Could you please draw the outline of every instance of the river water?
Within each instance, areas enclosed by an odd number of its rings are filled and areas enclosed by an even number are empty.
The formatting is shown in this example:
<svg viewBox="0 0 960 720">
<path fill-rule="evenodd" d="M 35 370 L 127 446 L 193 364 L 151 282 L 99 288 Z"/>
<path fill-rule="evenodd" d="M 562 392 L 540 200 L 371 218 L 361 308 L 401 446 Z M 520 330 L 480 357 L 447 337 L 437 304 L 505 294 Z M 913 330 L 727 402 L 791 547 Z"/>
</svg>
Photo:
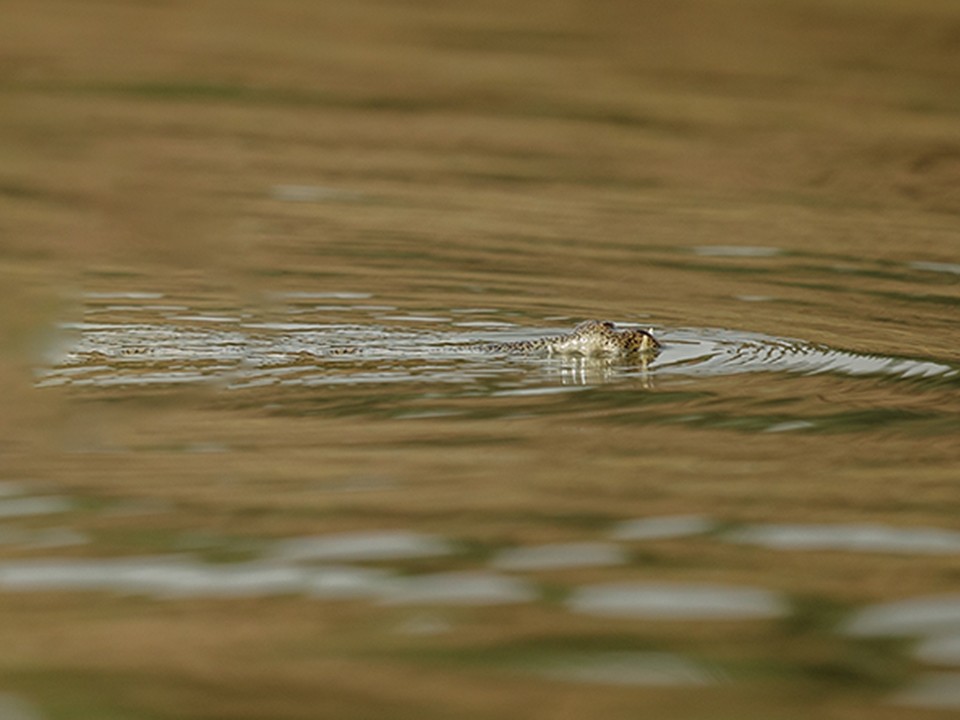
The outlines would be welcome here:
<svg viewBox="0 0 960 720">
<path fill-rule="evenodd" d="M 525 4 L 501 9 L 465 3 L 221 3 L 209 0 L 188 23 L 177 6 L 92 4 L 84 13 L 55 13 L 27 3 L 10 15 L 10 72 L 0 74 L 0 93 L 16 100 L 0 125 L 7 160 L 0 178 L 0 267 L 10 299 L 1 312 L 0 441 L 0 713 L 16 717 L 635 718 L 640 706 L 663 718 L 950 718 L 960 706 L 960 446 L 960 245 L 955 8 L 946 3 L 674 3 Z M 588 318 L 651 330 L 663 347 L 654 357 L 614 360 L 482 352 L 476 345 L 562 334 Z"/>
<path fill-rule="evenodd" d="M 870 638 L 907 635 L 931 642 L 959 631 L 954 575 L 960 553 L 956 483 L 960 421 L 960 363 L 946 338 L 930 335 L 955 320 L 960 265 L 914 259 L 853 258 L 764 245 L 647 246 L 638 241 L 564 250 L 570 262 L 582 251 L 595 266 L 585 280 L 566 269 L 554 276 L 552 247 L 533 244 L 505 275 L 495 254 L 475 247 L 474 260 L 487 266 L 461 279 L 464 263 L 415 236 L 340 251 L 319 233 L 298 248 L 320 254 L 315 277 L 283 254 L 226 276 L 175 281 L 138 273 L 86 277 L 50 330 L 34 373 L 34 392 L 55 397 L 66 409 L 58 441 L 77 462 L 70 475 L 82 488 L 77 496 L 7 500 L 12 515 L 58 517 L 75 509 L 92 485 L 108 513 L 139 515 L 179 518 L 151 543 L 156 554 L 76 559 L 62 549 L 97 547 L 97 533 L 69 523 L 9 536 L 12 546 L 47 548 L 48 558 L 0 564 L 0 586 L 12 591 L 94 591 L 161 599 L 303 596 L 311 602 L 360 604 L 376 617 L 411 607 L 390 632 L 408 638 L 411 652 L 438 652 L 435 641 L 461 633 L 463 608 L 542 608 L 541 613 L 595 618 L 591 631 L 563 629 L 531 658 L 487 659 L 479 649 L 456 650 L 498 673 L 592 688 L 734 687 L 749 697 L 757 680 L 746 666 L 771 662 L 760 649 L 749 659 L 729 660 L 737 641 L 719 652 L 683 624 L 774 623 L 774 629 L 836 613 L 824 629 L 842 659 Z M 478 350 L 476 343 L 532 339 L 568 331 L 587 316 L 650 329 L 664 346 L 655 357 L 619 360 L 498 354 Z M 951 675 L 876 670 L 863 660 L 846 658 L 847 681 L 820 681 L 803 660 L 787 660 L 783 672 L 838 696 L 864 686 L 886 707 L 952 707 Z M 617 277 L 623 267 L 647 279 L 669 271 L 671 283 L 646 305 L 597 300 L 603 272 Z M 604 634 L 637 622 L 674 628 L 624 644 Z M 892 599 L 921 605 L 875 630 L 868 621 Z M 597 246 L 617 259 L 606 269 L 589 256 Z M 201 559 L 220 554 L 240 559 L 224 566 Z M 827 554 L 822 566 L 803 564 L 809 553 Z M 383 269 L 384 257 L 396 263 L 401 279 Z M 583 652 L 583 633 L 601 635 Z M 903 651 L 883 662 L 910 663 Z M 954 619 L 928 626 L 928 614 Z"/>
<path fill-rule="evenodd" d="M 283 264 L 257 271 L 280 278 L 276 290 L 198 297 L 150 278 L 125 277 L 121 283 L 91 281 L 97 286 L 72 298 L 75 320 L 59 322 L 47 342 L 46 364 L 37 368 L 37 387 L 107 388 L 135 397 L 143 388 L 207 385 L 229 401 L 287 405 L 340 406 L 346 397 L 391 388 L 380 410 L 395 417 L 441 404 L 444 417 L 471 416 L 479 403 L 496 416 L 516 412 L 510 403 L 499 414 L 489 397 L 568 396 L 575 416 L 577 394 L 599 399 L 603 415 L 645 424 L 714 426 L 751 432 L 923 432 L 937 435 L 955 432 L 960 369 L 954 353 L 933 348 L 926 326 L 948 324 L 960 266 L 947 263 L 837 259 L 765 246 L 695 246 L 666 252 L 637 243 L 634 249 L 618 248 L 616 264 L 655 276 L 659 265 L 669 265 L 677 278 L 677 300 L 656 296 L 657 313 L 590 306 L 597 318 L 652 330 L 664 347 L 654 358 L 618 360 L 575 357 L 512 356 L 478 351 L 476 343 L 527 340 L 567 332 L 588 316 L 501 303 L 496 296 L 513 286 L 513 292 L 550 293 L 551 300 L 590 296 L 594 280 L 551 289 L 552 276 L 536 273 L 537 261 L 515 266 L 527 272 L 506 284 L 495 270 L 460 288 L 454 305 L 446 288 L 412 295 L 405 280 L 391 288 L 389 272 L 373 286 L 352 282 L 349 290 L 306 289 L 345 283 L 290 280 Z M 901 322 L 879 353 L 853 329 L 845 339 L 833 329 L 823 340 L 813 308 L 835 302 L 839 293 L 854 299 L 878 297 L 874 277 L 891 286 L 888 323 Z M 763 292 L 713 298 L 707 318 L 736 317 L 737 327 L 698 325 L 682 288 L 695 287 L 703 272 L 734 286 L 740 274 L 763 273 Z M 767 318 L 770 306 L 783 308 L 785 337 L 757 331 L 749 321 L 756 308 Z M 316 241 L 332 267 L 352 266 L 349 275 L 382 274 L 373 266 L 340 256 L 319 237 Z M 420 258 L 401 267 L 432 266 L 429 274 L 461 271 L 441 254 L 419 249 Z M 784 298 L 778 288 L 814 285 L 813 276 L 821 280 L 801 297 Z M 369 241 L 366 251 L 376 260 L 389 252 Z M 805 398 L 812 383 L 823 389 L 817 398 Z"/>
</svg>

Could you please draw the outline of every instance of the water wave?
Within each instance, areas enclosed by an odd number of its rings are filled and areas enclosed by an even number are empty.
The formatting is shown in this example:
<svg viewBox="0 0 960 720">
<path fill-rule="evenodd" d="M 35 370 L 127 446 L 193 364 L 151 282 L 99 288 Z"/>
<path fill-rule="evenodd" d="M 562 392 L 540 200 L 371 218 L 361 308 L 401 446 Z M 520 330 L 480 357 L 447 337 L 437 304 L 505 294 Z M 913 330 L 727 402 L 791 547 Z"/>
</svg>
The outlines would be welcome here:
<svg viewBox="0 0 960 720">
<path fill-rule="evenodd" d="M 38 370 L 38 384 L 103 386 L 192 383 L 226 379 L 235 387 L 278 383 L 305 385 L 376 382 L 423 381 L 468 382 L 537 365 L 573 384 L 585 384 L 637 373 L 637 366 L 572 358 L 492 357 L 477 349 L 476 342 L 522 340 L 565 331 L 561 328 L 530 331 L 496 329 L 485 332 L 439 331 L 434 328 L 355 323 L 237 322 L 225 327 L 224 323 L 194 323 L 186 326 L 163 323 L 71 323 L 61 327 L 68 339 L 47 366 Z M 652 377 L 690 376 L 709 377 L 761 372 L 808 375 L 830 373 L 852 376 L 879 376 L 908 379 L 957 378 L 960 370 L 952 364 L 931 360 L 858 353 L 800 340 L 732 330 L 704 328 L 654 329 L 663 342 L 663 351 L 639 370 Z"/>
</svg>

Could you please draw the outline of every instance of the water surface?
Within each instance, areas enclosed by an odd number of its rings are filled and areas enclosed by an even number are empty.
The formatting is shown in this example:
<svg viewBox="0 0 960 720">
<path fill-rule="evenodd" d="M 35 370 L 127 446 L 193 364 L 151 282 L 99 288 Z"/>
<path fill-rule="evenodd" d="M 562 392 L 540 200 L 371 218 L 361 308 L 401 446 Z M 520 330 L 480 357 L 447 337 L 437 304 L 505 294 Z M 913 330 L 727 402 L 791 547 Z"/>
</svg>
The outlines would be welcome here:
<svg viewBox="0 0 960 720">
<path fill-rule="evenodd" d="M 205 385 L 241 404 L 257 403 L 276 411 L 303 413 L 302 406 L 341 406 L 343 400 L 392 388 L 379 404 L 379 412 L 399 417 L 475 415 L 478 397 L 524 399 L 530 413 L 555 412 L 556 405 L 538 406 L 541 396 L 570 397 L 570 410 L 605 408 L 608 421 L 691 425 L 768 432 L 851 431 L 877 427 L 916 428 L 940 434 L 956 431 L 960 370 L 951 357 L 924 357 L 915 352 L 890 355 L 833 347 L 825 343 L 741 330 L 631 322 L 613 314 L 619 325 L 649 327 L 664 345 L 655 358 L 622 362 L 576 357 L 514 356 L 482 352 L 475 343 L 532 339 L 570 331 L 579 318 L 516 321 L 509 313 L 482 307 L 451 307 L 428 315 L 399 312 L 370 292 L 274 292 L 269 305 L 273 320 L 259 319 L 268 304 L 205 314 L 173 301 L 166 305 L 163 292 L 86 293 L 81 321 L 61 324 L 44 366 L 37 367 L 37 386 L 114 390 L 133 396 L 145 389 Z M 806 399 L 812 379 L 817 379 L 818 395 Z M 587 401 L 572 400 L 582 390 L 590 390 Z M 515 413 L 515 402 L 502 412 Z M 496 405 L 484 409 L 497 415 Z"/>
<path fill-rule="evenodd" d="M 392 717 L 536 720 L 565 716 L 696 718 L 883 720 L 955 714 L 960 443 L 960 205 L 958 201 L 957 6 L 940 0 L 633 3 L 302 3 L 12 3 L 4 17 L 0 189 L 0 390 L 0 581 L 1 713 L 34 717 Z M 653 330 L 665 347 L 644 363 L 484 354 L 474 343 L 538 339 L 589 318 Z"/>
</svg>

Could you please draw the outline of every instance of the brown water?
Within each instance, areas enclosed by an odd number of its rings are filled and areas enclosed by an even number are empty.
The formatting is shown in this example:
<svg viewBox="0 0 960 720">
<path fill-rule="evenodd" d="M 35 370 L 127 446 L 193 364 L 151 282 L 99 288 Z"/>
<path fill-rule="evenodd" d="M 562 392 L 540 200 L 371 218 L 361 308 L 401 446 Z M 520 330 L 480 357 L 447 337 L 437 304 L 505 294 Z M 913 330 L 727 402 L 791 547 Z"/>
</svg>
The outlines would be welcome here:
<svg viewBox="0 0 960 720">
<path fill-rule="evenodd" d="M 955 431 L 956 396 L 960 373 L 952 358 L 922 355 L 922 337 L 891 355 L 836 348 L 823 343 L 735 329 L 660 325 L 652 318 L 630 314 L 627 319 L 651 327 L 664 347 L 655 358 L 639 361 L 570 357 L 500 356 L 477 350 L 476 342 L 522 340 L 569 331 L 576 317 L 528 317 L 515 310 L 482 306 L 448 307 L 435 304 L 449 295 L 435 291 L 427 303 L 381 286 L 381 296 L 362 287 L 352 291 L 284 291 L 265 295 L 259 304 L 212 308 L 201 298 L 183 298 L 144 277 L 135 291 L 94 290 L 80 295 L 80 321 L 61 323 L 49 344 L 48 367 L 38 367 L 38 387 L 120 388 L 134 399 L 142 388 L 210 385 L 225 399 L 245 404 L 252 392 L 273 408 L 311 406 L 310 414 L 324 405 L 338 406 L 351 396 L 390 386 L 389 400 L 379 409 L 389 416 L 403 415 L 415 406 L 422 413 L 425 397 L 443 404 L 444 417 L 471 416 L 488 397 L 570 394 L 592 389 L 597 409 L 618 417 L 628 408 L 633 422 L 648 424 L 704 424 L 756 432 L 889 430 L 946 433 Z M 742 258 L 713 268 L 719 276 L 750 270 L 750 258 L 779 256 L 774 247 L 691 247 L 689 256 Z M 905 284 L 923 281 L 930 272 L 960 273 L 960 266 L 925 267 L 921 262 L 888 266 L 884 274 Z M 815 377 L 836 396 L 827 415 L 797 401 L 810 377 Z M 773 285 L 794 283 L 793 262 L 785 257 L 781 271 L 769 260 L 766 271 L 777 276 Z M 729 306 L 778 302 L 774 295 L 730 297 Z M 871 403 L 845 403 L 847 394 L 884 392 L 890 397 Z M 757 373 L 765 378 L 745 389 L 722 381 Z M 650 263 L 642 246 L 630 260 L 625 252 L 622 262 L 641 267 Z M 922 395 L 922 405 L 905 412 L 895 399 L 912 403 Z M 494 278 L 483 292 L 496 293 Z M 423 260 L 443 264 L 442 256 Z M 538 278 L 532 266 L 525 277 Z M 271 389 L 276 397 L 261 398 Z M 501 414 L 516 412 L 510 405 Z"/>
<path fill-rule="evenodd" d="M 0 261 L 10 299 L 3 312 L 0 508 L 0 715 L 59 717 L 635 717 L 641 705 L 660 717 L 892 718 L 955 715 L 960 614 L 960 357 L 955 340 L 960 294 L 958 11 L 947 3 L 791 2 L 769 7 L 731 0 L 723 3 L 478 6 L 467 4 L 196 4 L 196 18 L 171 7 L 23 6 L 6 40 L 10 60 L 0 90 L 12 103 L 0 130 L 8 161 L 0 176 Z M 592 317 L 653 330 L 664 350 L 645 363 L 483 354 L 472 343 L 552 336 Z"/>
</svg>

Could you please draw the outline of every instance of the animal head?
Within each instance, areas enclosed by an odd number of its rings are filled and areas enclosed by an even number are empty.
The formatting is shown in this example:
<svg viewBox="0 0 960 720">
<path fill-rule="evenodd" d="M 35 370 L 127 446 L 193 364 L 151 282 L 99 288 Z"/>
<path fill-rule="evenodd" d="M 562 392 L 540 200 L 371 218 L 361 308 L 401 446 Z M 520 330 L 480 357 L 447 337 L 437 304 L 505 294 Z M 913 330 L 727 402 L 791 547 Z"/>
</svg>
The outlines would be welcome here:
<svg viewBox="0 0 960 720">
<path fill-rule="evenodd" d="M 651 331 L 636 329 L 629 329 L 617 330 L 613 322 L 605 321 L 589 320 L 576 325 L 572 334 L 572 345 L 577 351 L 587 355 L 620 355 L 634 353 L 651 352 L 660 348 L 660 344 L 653 336 Z"/>
</svg>

